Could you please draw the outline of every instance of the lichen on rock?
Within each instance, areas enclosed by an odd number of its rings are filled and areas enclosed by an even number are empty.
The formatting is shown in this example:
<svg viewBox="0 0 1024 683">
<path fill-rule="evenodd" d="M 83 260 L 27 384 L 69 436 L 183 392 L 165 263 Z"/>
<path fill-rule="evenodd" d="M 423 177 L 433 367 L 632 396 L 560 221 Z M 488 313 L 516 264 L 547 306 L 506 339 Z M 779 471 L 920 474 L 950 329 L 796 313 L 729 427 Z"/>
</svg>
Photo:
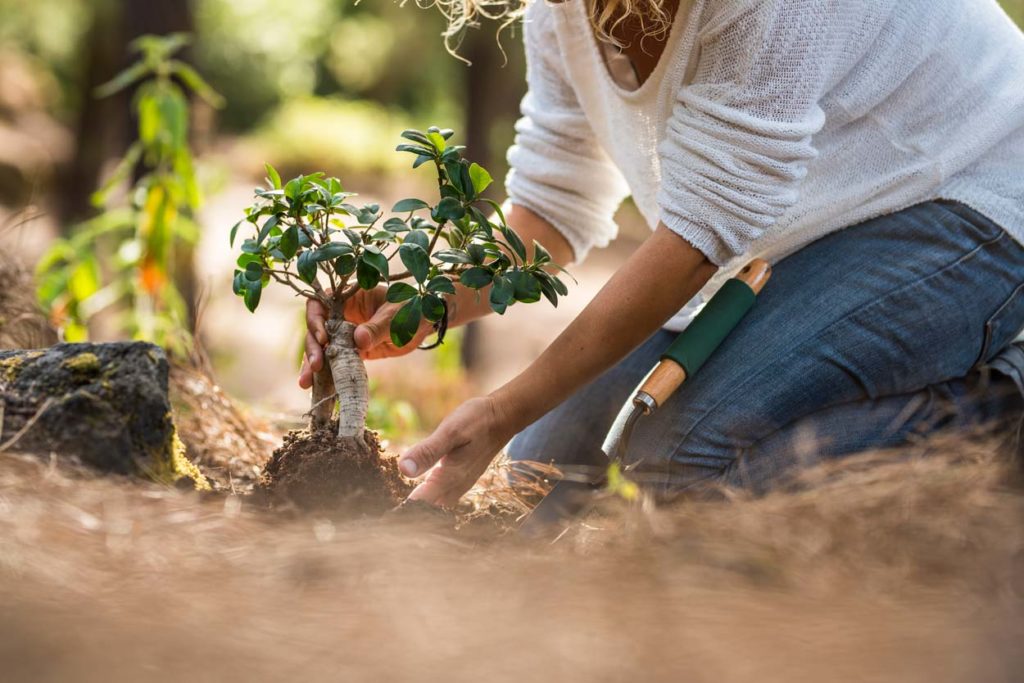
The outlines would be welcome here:
<svg viewBox="0 0 1024 683">
<path fill-rule="evenodd" d="M 192 463 L 188 462 L 175 432 L 168 395 L 168 363 L 161 348 L 137 341 L 104 344 L 59 344 L 41 351 L 0 351 L 0 399 L 4 406 L 0 435 L 12 436 L 24 430 L 16 443 L 17 451 L 74 458 L 100 470 L 123 474 L 142 474 L 169 484 L 187 476 L 199 488 L 209 488 L 209 483 Z"/>
</svg>

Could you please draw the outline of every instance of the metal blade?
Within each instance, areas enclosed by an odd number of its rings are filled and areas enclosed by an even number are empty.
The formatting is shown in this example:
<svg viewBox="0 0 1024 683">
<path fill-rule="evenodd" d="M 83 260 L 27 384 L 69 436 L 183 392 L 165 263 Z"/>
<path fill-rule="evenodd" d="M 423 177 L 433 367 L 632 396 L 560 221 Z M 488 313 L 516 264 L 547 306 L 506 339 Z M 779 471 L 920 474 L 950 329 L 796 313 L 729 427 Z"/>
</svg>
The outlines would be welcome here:
<svg viewBox="0 0 1024 683">
<path fill-rule="evenodd" d="M 600 468 L 590 479 L 561 479 L 526 517 L 519 527 L 519 534 L 532 538 L 555 538 L 578 516 L 584 512 L 604 485 L 604 468 Z M 648 411 L 643 404 L 630 401 L 623 406 L 606 437 L 602 449 L 609 462 L 621 462 L 636 421 Z"/>
</svg>

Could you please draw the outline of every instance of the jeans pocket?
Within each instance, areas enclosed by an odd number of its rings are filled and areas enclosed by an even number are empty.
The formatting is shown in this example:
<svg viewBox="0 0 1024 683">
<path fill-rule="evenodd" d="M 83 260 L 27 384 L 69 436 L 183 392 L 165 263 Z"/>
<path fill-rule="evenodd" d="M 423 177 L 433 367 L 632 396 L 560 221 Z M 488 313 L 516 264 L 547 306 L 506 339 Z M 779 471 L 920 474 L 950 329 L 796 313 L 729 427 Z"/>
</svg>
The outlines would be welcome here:
<svg viewBox="0 0 1024 683">
<path fill-rule="evenodd" d="M 1024 327 L 1024 283 L 1021 283 L 1011 294 L 1009 298 L 995 311 L 985 324 L 983 344 L 976 366 L 980 366 L 991 360 L 1014 340 Z"/>
</svg>

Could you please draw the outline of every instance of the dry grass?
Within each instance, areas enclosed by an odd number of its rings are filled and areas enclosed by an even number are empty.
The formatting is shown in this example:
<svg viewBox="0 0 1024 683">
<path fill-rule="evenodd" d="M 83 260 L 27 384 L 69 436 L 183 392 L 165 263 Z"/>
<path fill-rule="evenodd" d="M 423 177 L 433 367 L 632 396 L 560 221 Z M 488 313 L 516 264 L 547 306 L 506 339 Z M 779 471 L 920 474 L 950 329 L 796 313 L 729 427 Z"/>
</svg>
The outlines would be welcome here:
<svg viewBox="0 0 1024 683">
<path fill-rule="evenodd" d="M 689 501 L 655 511 L 614 514 L 579 527 L 553 546 L 537 547 L 509 538 L 486 542 L 393 520 L 338 523 L 306 518 L 271 518 L 237 497 L 207 497 L 123 480 L 94 478 L 19 456 L 0 456 L 0 670 L 5 681 L 445 680 L 728 681 L 1016 681 L 1024 664 L 1024 496 L 1014 482 L 1014 467 L 996 457 L 989 445 L 960 440 L 929 458 L 866 456 L 843 467 L 815 470 L 806 489 L 754 499 Z"/>
<path fill-rule="evenodd" d="M 57 337 L 37 305 L 35 298 L 35 287 L 30 274 L 20 263 L 12 259 L 8 254 L 0 253 L 0 349 L 11 348 L 39 348 L 56 343 Z"/>
</svg>

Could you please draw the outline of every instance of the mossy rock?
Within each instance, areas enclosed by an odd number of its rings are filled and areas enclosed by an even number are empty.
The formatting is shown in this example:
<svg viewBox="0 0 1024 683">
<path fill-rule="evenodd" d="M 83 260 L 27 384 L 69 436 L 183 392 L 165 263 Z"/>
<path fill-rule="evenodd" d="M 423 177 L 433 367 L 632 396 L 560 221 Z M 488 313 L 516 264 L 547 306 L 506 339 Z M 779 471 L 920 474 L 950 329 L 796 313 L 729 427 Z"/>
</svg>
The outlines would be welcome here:
<svg viewBox="0 0 1024 683">
<path fill-rule="evenodd" d="M 209 486 L 202 474 L 185 457 L 173 423 L 168 395 L 168 364 L 162 349 L 151 344 L 138 342 L 98 344 L 59 344 L 41 351 L 0 351 L 0 399 L 3 411 L 0 445 L 24 431 L 10 447 L 16 451 L 72 457 L 103 471 L 124 474 L 141 474 L 169 484 L 187 476 L 201 489 Z"/>
</svg>

